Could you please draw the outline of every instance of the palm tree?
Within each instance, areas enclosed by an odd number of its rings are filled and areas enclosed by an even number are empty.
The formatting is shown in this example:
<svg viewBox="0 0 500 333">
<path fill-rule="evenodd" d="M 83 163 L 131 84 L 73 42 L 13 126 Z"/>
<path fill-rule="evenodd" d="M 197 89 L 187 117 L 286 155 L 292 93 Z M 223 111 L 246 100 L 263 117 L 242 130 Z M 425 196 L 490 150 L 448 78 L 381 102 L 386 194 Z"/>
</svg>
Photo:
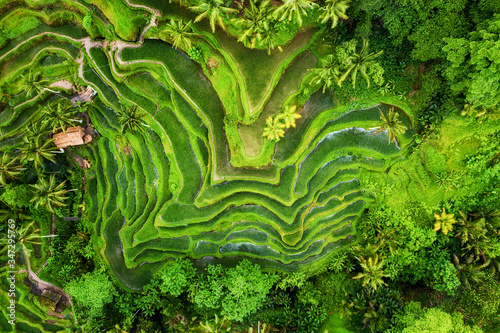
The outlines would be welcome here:
<svg viewBox="0 0 500 333">
<path fill-rule="evenodd" d="M 363 270 L 363 272 L 357 274 L 353 279 L 363 279 L 363 286 L 369 285 L 376 290 L 378 286 L 387 284 L 383 280 L 384 277 L 389 277 L 389 275 L 385 274 L 382 268 L 384 264 L 384 260 L 381 258 L 379 262 L 379 256 L 378 254 L 374 257 L 370 257 L 366 261 L 361 255 L 358 259 Z"/>
<path fill-rule="evenodd" d="M 47 123 L 45 122 L 35 122 L 26 128 L 26 135 L 25 133 L 26 140 L 31 141 L 38 137 L 39 136 L 43 136 L 48 133 L 51 132 L 47 130 Z"/>
<path fill-rule="evenodd" d="M 273 49 L 277 47 L 282 52 L 282 47 L 278 45 L 277 32 L 273 25 L 268 21 L 264 21 L 259 27 L 256 34 L 256 39 L 260 47 L 266 47 L 269 55 Z"/>
<path fill-rule="evenodd" d="M 60 207 L 65 205 L 64 200 L 68 199 L 64 195 L 71 191 L 64 189 L 65 183 L 67 181 L 64 181 L 58 185 L 56 185 L 55 175 L 51 175 L 48 181 L 44 178 L 39 178 L 39 182 L 34 185 L 29 185 L 36 189 L 34 196 L 30 201 L 35 203 L 35 208 L 38 208 L 40 206 L 44 206 L 48 212 L 54 213 L 54 205 Z"/>
<path fill-rule="evenodd" d="M 12 157 L 6 153 L 2 153 L 2 157 L 0 159 L 0 182 L 2 185 L 6 185 L 9 179 L 15 179 L 21 172 L 25 168 L 23 168 L 16 163 L 18 161 L 18 157 Z"/>
<path fill-rule="evenodd" d="M 303 19 L 302 21 L 303 16 L 307 16 L 307 10 L 313 9 L 316 5 L 313 0 L 284 0 L 282 5 L 276 10 L 276 14 L 281 21 L 286 19 L 289 21 L 295 20 L 302 27 Z"/>
<path fill-rule="evenodd" d="M 367 82 L 368 88 L 370 85 L 370 79 L 368 75 L 367 70 L 376 66 L 381 66 L 374 60 L 378 57 L 384 52 L 380 51 L 377 53 L 372 53 L 368 54 L 368 49 L 369 43 L 363 36 L 363 44 L 361 49 L 359 53 L 355 53 L 347 58 L 347 68 L 338 81 L 339 87 L 345 79 L 350 75 L 354 88 L 358 71 L 360 72 Z"/>
<path fill-rule="evenodd" d="M 476 220 L 479 216 L 480 219 L 484 219 L 485 225 L 489 233 L 490 232 L 496 235 L 500 235 L 498 228 L 500 228 L 500 210 L 493 210 L 489 211 L 487 210 L 483 210 L 478 213 L 474 213 L 470 215 L 476 218 Z"/>
<path fill-rule="evenodd" d="M 283 120 L 286 128 L 295 127 L 296 125 L 295 120 L 301 118 L 301 115 L 295 112 L 296 110 L 296 105 L 293 106 L 288 108 L 284 111 L 285 112 L 279 114 L 278 117 Z"/>
<path fill-rule="evenodd" d="M 495 258 L 494 252 L 495 252 L 497 247 L 495 242 L 491 239 L 487 237 L 485 238 L 477 238 L 471 237 L 471 239 L 462 247 L 470 253 L 476 256 L 476 258 L 481 258 L 485 262 L 492 258 Z"/>
<path fill-rule="evenodd" d="M 52 105 L 48 105 L 44 107 L 39 106 L 39 108 L 46 118 L 42 120 L 42 122 L 52 128 L 52 133 L 55 133 L 59 128 L 66 132 L 66 128 L 74 126 L 78 122 L 82 123 L 82 120 L 73 118 L 79 110 L 77 109 L 71 108 L 67 105 L 63 105 L 62 103 L 58 103 L 55 107 Z"/>
<path fill-rule="evenodd" d="M 396 254 L 402 243 L 404 238 L 396 233 L 396 229 L 381 228 L 377 227 L 376 228 L 378 232 L 377 237 L 378 242 L 377 247 L 387 247 L 392 255 Z"/>
<path fill-rule="evenodd" d="M 118 120 L 121 126 L 121 133 L 123 134 L 127 129 L 131 131 L 132 134 L 135 134 L 135 130 L 140 130 L 138 131 L 144 132 L 144 127 L 149 127 L 141 118 L 146 114 L 137 111 L 137 106 L 129 107 L 125 107 L 121 106 L 123 107 L 117 113 Z"/>
<path fill-rule="evenodd" d="M 456 274 L 460 281 L 467 289 L 471 289 L 471 283 L 479 284 L 484 279 L 485 273 L 481 270 L 489 265 L 489 261 L 480 265 L 474 265 L 474 255 L 471 254 L 464 263 L 460 263 L 459 258 L 453 253 L 453 263 L 456 269 Z"/>
<path fill-rule="evenodd" d="M 25 145 L 21 148 L 22 156 L 21 161 L 23 164 L 30 161 L 34 161 L 35 168 L 43 167 L 44 158 L 56 164 L 55 153 L 59 153 L 62 151 L 56 150 L 52 150 L 55 148 L 52 146 L 54 139 L 45 139 L 40 135 L 34 138 L 24 137 Z"/>
<path fill-rule="evenodd" d="M 322 12 L 319 18 L 320 23 L 324 24 L 330 20 L 333 22 L 331 28 L 334 28 L 338 24 L 339 18 L 346 20 L 348 19 L 346 12 L 349 6 L 351 0 L 325 0 L 325 6 L 321 7 Z"/>
<path fill-rule="evenodd" d="M 486 228 L 486 219 L 482 218 L 471 220 L 470 221 L 467 215 L 460 211 L 459 210 L 460 217 L 458 221 L 459 223 L 459 227 L 455 236 L 461 240 L 462 245 L 472 240 L 477 240 L 482 238 L 486 238 L 486 234 L 488 230 Z"/>
<path fill-rule="evenodd" d="M 48 81 L 43 79 L 42 78 L 41 74 L 36 74 L 36 75 L 30 70 L 27 75 L 21 75 L 21 76 L 23 80 L 23 88 L 26 92 L 27 97 L 32 97 L 35 93 L 38 94 L 45 88 L 46 88 Z"/>
<path fill-rule="evenodd" d="M 264 23 L 268 21 L 269 16 L 272 11 L 270 5 L 270 0 L 264 0 L 257 5 L 255 0 L 250 0 L 250 1 L 244 10 L 243 17 L 237 19 L 233 22 L 240 30 L 238 34 L 239 35 L 238 42 L 242 42 L 247 47 L 254 48 L 257 42 L 261 41 L 261 36 L 260 32 Z"/>
<path fill-rule="evenodd" d="M 204 18 L 208 18 L 211 26 L 212 32 L 215 32 L 215 27 L 216 23 L 223 29 L 225 30 L 224 17 L 229 14 L 238 12 L 235 9 L 229 8 L 223 6 L 224 2 L 221 0 L 200 0 L 200 4 L 190 7 L 192 11 L 200 13 L 195 19 L 195 22 L 198 22 Z"/>
<path fill-rule="evenodd" d="M 408 128 L 404 125 L 403 125 L 402 121 L 398 119 L 399 113 L 394 111 L 394 107 L 391 107 L 388 112 L 387 117 L 383 114 L 381 110 L 379 109 L 380 114 L 380 118 L 382 122 L 378 127 L 378 128 L 372 135 L 372 136 L 381 132 L 385 130 L 388 136 L 389 144 L 392 142 L 396 142 L 396 134 L 403 134 Z"/>
<path fill-rule="evenodd" d="M 338 64 L 334 56 L 335 55 L 329 55 L 324 59 L 322 59 L 321 63 L 321 67 L 317 68 L 310 69 L 310 71 L 317 74 L 311 79 L 310 84 L 316 84 L 323 83 L 323 94 L 327 88 L 332 88 L 333 84 L 338 82 L 340 73 Z"/>
<path fill-rule="evenodd" d="M 0 209 L 0 222 L 5 222 L 11 219 L 17 222 L 20 221 L 28 220 L 33 219 L 29 216 L 24 214 L 24 212 L 22 208 L 18 207 L 14 207 L 8 204 L 4 201 L 2 199 L 2 203 L 6 206 L 5 209 Z"/>
<path fill-rule="evenodd" d="M 41 237 L 39 233 L 40 229 L 36 228 L 33 221 L 26 225 L 22 225 L 21 227 L 17 228 L 16 233 L 17 233 L 16 242 L 15 246 L 17 251 L 22 250 L 27 256 L 30 252 L 26 245 L 29 243 L 39 245 L 43 243 L 40 240 Z M 8 244 L 8 237 L 1 237 L 0 244 L 4 245 Z M 7 248 L 7 246 L 4 247 Z"/>
<path fill-rule="evenodd" d="M 266 120 L 266 125 L 263 132 L 263 136 L 268 138 L 266 139 L 271 140 L 279 141 L 284 135 L 284 131 L 285 125 L 280 120 L 279 116 L 278 116 L 273 119 L 270 115 Z"/>
<path fill-rule="evenodd" d="M 181 48 L 188 51 L 191 47 L 191 40 L 190 38 L 196 35 L 192 29 L 192 22 L 190 21 L 186 23 L 184 21 L 180 20 L 171 19 L 166 25 L 164 30 L 160 33 L 160 38 L 172 41 L 172 46 L 175 48 Z"/>
<path fill-rule="evenodd" d="M 435 222 L 434 229 L 432 230 L 437 231 L 442 230 L 443 234 L 447 235 L 447 233 L 453 229 L 453 224 L 457 223 L 457 221 L 454 217 L 454 214 L 446 214 L 445 212 L 445 208 L 443 207 L 441 214 L 434 214 Z"/>
</svg>

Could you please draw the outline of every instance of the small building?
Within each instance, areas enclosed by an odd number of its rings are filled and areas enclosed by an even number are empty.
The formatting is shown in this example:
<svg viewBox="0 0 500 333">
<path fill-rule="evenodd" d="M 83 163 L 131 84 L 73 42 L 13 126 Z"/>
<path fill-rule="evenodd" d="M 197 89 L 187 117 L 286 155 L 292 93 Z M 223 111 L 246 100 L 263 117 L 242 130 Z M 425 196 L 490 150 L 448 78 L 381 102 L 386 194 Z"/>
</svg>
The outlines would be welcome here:
<svg viewBox="0 0 500 333">
<path fill-rule="evenodd" d="M 86 102 L 92 102 L 93 99 L 97 93 L 91 86 L 88 86 L 83 92 L 78 94 L 71 97 L 71 102 L 76 108 L 77 104 L 75 103 Z"/>
<path fill-rule="evenodd" d="M 92 136 L 88 134 L 85 134 L 83 128 L 78 126 L 67 128 L 65 132 L 61 132 L 53 135 L 54 143 L 58 148 L 65 148 L 69 146 L 75 146 L 84 144 L 92 141 Z"/>
</svg>

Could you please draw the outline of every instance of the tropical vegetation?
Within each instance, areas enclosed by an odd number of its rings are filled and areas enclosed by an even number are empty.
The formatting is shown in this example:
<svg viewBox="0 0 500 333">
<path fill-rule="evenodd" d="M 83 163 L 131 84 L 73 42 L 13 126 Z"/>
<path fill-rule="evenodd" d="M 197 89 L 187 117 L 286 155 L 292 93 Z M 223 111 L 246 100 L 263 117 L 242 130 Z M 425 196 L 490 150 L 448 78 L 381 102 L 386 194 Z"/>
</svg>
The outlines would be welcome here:
<svg viewBox="0 0 500 333">
<path fill-rule="evenodd" d="M 0 239 L 2 246 L 0 332 L 450 332 L 500 332 L 500 4 L 487 0 L 430 1 L 293 0 L 267 1 L 178 0 L 59 1 L 0 2 Z M 54 145 L 57 132 L 71 143 L 62 150 Z M 15 298 L 16 321 L 11 324 L 8 307 Z M 66 129 L 81 125 L 82 132 Z M 9 294 L 13 279 L 16 291 Z"/>
</svg>

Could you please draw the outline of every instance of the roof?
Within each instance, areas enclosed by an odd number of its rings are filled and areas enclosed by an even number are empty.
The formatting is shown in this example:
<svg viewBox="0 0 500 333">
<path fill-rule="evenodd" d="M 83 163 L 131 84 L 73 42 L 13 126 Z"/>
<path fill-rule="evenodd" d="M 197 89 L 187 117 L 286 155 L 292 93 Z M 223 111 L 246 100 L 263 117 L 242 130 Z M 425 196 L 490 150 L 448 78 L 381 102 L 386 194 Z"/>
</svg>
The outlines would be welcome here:
<svg viewBox="0 0 500 333">
<path fill-rule="evenodd" d="M 65 132 L 61 132 L 53 135 L 54 142 L 57 147 L 61 148 L 65 148 L 69 146 L 81 145 L 85 143 L 83 137 L 83 129 L 79 126 L 67 128 Z"/>
<path fill-rule="evenodd" d="M 88 86 L 84 91 L 78 94 L 71 97 L 71 99 L 70 99 L 74 106 L 76 106 L 76 103 L 83 102 L 92 102 L 93 97 L 98 93 L 90 86 Z"/>
</svg>

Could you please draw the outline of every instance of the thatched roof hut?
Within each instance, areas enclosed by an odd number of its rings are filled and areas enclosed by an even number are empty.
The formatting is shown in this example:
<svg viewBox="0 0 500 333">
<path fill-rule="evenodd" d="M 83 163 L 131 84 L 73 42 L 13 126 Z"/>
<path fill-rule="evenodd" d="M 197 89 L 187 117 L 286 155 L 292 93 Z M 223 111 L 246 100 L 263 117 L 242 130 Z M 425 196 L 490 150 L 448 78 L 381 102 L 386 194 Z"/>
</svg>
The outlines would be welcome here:
<svg viewBox="0 0 500 333">
<path fill-rule="evenodd" d="M 53 135 L 54 142 L 57 147 L 61 148 L 65 148 L 71 146 L 81 145 L 88 142 L 92 141 L 92 136 L 88 135 L 85 135 L 83 129 L 79 126 L 67 128 L 65 132 L 61 132 Z"/>
</svg>

